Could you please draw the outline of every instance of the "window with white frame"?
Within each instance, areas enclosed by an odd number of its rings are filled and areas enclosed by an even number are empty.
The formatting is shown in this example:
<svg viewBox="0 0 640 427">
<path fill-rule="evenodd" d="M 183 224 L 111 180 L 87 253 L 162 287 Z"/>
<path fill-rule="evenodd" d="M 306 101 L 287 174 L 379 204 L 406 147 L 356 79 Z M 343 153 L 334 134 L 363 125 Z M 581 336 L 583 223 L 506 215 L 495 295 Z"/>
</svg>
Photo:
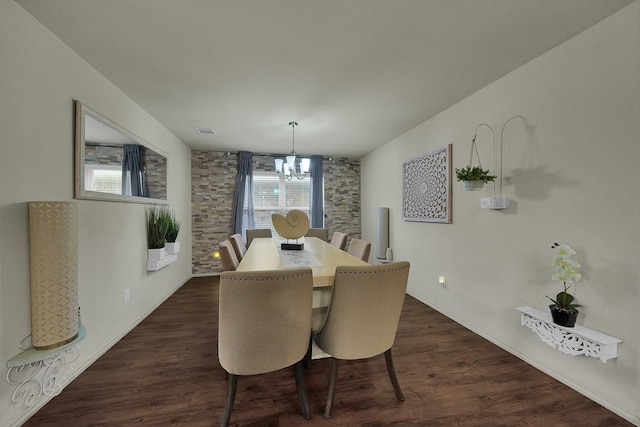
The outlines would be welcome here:
<svg viewBox="0 0 640 427">
<path fill-rule="evenodd" d="M 93 191 L 104 193 L 121 194 L 122 190 L 122 165 L 117 165 L 85 164 L 84 169 L 84 190 Z"/>
<path fill-rule="evenodd" d="M 285 215 L 289 211 L 295 209 L 300 210 L 309 215 L 310 211 L 311 177 L 308 174 L 304 179 L 300 180 L 295 178 L 290 181 L 279 177 L 277 173 L 273 172 L 253 172 L 253 196 L 255 228 L 269 228 L 274 236 L 278 235 L 272 224 L 271 215 L 274 213 L 279 213 Z M 245 206 L 243 224 L 245 227 L 248 222 L 248 216 L 246 208 L 248 200 L 245 200 Z M 245 192 L 245 197 L 248 197 L 248 192 Z"/>
</svg>

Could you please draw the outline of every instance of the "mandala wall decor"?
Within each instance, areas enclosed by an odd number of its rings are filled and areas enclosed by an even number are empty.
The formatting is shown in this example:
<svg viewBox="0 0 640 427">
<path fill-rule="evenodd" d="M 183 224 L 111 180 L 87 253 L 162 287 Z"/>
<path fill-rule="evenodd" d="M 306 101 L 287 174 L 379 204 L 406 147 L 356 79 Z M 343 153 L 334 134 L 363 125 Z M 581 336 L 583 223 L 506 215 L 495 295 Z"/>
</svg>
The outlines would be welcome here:
<svg viewBox="0 0 640 427">
<path fill-rule="evenodd" d="M 408 221 L 430 222 L 451 223 L 451 144 L 406 161 L 403 168 L 404 175 L 403 184 L 403 220 Z"/>
</svg>

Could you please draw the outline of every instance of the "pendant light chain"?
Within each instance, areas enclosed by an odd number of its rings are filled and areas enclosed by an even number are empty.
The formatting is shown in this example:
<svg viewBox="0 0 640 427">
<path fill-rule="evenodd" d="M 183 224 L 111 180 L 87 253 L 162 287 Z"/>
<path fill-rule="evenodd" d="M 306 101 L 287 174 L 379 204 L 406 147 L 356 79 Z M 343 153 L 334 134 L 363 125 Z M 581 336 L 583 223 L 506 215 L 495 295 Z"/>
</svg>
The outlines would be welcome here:
<svg viewBox="0 0 640 427">
<path fill-rule="evenodd" d="M 289 122 L 289 124 L 292 128 L 292 154 L 295 155 L 296 155 L 295 150 L 295 126 L 299 125 L 298 124 L 297 122 Z"/>
</svg>

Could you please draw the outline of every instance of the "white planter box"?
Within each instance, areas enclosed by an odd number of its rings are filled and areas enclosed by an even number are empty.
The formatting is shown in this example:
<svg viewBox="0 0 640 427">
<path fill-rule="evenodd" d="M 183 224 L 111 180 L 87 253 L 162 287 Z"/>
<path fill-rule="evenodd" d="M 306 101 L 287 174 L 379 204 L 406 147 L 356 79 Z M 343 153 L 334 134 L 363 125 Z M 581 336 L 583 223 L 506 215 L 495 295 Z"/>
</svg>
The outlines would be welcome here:
<svg viewBox="0 0 640 427">
<path fill-rule="evenodd" d="M 176 261 L 178 256 L 176 253 L 172 255 L 168 255 L 160 260 L 151 260 L 147 261 L 147 271 L 156 271 Z"/>
<path fill-rule="evenodd" d="M 166 257 L 167 256 L 167 252 L 165 248 L 160 248 L 158 249 L 148 249 L 148 261 L 157 261 L 162 259 Z"/>
<path fill-rule="evenodd" d="M 169 243 L 169 242 L 165 244 L 165 249 L 168 255 L 171 255 L 176 254 L 180 252 L 180 242 L 175 242 Z"/>
</svg>

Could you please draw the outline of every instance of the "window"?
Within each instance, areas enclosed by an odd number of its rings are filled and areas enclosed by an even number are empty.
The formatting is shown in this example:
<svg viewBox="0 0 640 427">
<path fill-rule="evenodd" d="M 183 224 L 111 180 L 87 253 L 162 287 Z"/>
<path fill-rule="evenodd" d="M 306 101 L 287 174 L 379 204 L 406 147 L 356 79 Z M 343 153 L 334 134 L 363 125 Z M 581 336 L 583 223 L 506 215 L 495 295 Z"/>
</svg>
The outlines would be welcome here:
<svg viewBox="0 0 640 427">
<path fill-rule="evenodd" d="M 112 165 L 86 164 L 84 168 L 85 178 L 84 190 L 106 193 L 116 194 L 120 195 L 122 190 L 122 167 L 119 165 Z"/>
<path fill-rule="evenodd" d="M 255 218 L 255 228 L 271 228 L 273 236 L 277 236 L 277 233 L 273 227 L 271 216 L 274 213 L 280 213 L 284 215 L 290 210 L 297 209 L 302 211 L 309 215 L 310 209 L 311 177 L 308 174 L 304 179 L 300 180 L 295 178 L 290 181 L 279 177 L 275 172 L 254 172 L 253 177 L 253 199 Z M 248 223 L 248 216 L 245 208 L 243 223 L 244 226 Z M 245 207 L 248 205 L 247 200 L 245 200 Z"/>
</svg>

